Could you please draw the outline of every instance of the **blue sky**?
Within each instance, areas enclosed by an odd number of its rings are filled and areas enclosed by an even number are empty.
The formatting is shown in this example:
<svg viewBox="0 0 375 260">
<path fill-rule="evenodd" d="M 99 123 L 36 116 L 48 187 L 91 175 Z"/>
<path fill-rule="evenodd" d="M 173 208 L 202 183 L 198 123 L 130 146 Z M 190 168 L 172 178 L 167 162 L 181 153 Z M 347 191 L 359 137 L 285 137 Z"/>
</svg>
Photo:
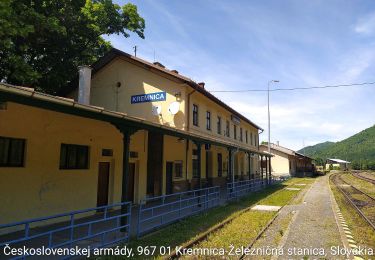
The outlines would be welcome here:
<svg viewBox="0 0 375 260">
<path fill-rule="evenodd" d="M 198 82 L 206 82 L 206 90 L 223 90 L 266 89 L 268 80 L 276 79 L 281 82 L 271 87 L 285 88 L 345 84 L 375 81 L 375 1 L 299 1 L 240 1 L 206 0 L 199 1 L 141 0 L 132 2 L 138 6 L 138 12 L 147 20 L 144 41 L 133 34 L 129 38 L 113 35 L 105 38 L 112 42 L 113 46 L 129 53 L 133 53 L 132 46 L 138 45 L 138 56 L 150 61 L 157 60 L 170 69 L 174 69 Z M 271 93 L 271 141 L 293 149 L 301 149 L 304 141 L 306 146 L 326 141 L 339 141 L 375 124 L 375 85 L 360 87 L 350 87 L 334 89 L 275 92 Z M 267 96 L 265 92 L 249 92 L 245 93 L 214 93 L 218 97 L 265 129 L 260 140 L 267 140 Z M 122 5 L 128 1 L 115 1 Z"/>
</svg>

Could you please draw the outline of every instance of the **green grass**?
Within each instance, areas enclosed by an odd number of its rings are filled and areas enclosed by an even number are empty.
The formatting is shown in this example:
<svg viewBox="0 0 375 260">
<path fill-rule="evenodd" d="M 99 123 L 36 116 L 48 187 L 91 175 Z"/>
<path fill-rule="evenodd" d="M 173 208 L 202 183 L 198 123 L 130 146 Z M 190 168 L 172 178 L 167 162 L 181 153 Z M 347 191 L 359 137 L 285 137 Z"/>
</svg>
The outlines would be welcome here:
<svg viewBox="0 0 375 260">
<path fill-rule="evenodd" d="M 207 239 L 196 246 L 198 248 L 225 248 L 229 252 L 231 246 L 238 248 L 242 246 L 247 246 L 260 232 L 277 213 L 278 212 L 258 211 L 251 210 L 242 214 L 218 231 L 210 235 Z M 256 204 L 280 206 L 286 205 L 299 191 L 282 190 L 282 191 L 269 195 L 265 198 L 260 200 Z"/>
<path fill-rule="evenodd" d="M 375 185 L 367 181 L 357 178 L 350 174 L 341 174 L 343 175 L 339 175 L 343 178 L 343 180 L 349 183 L 358 189 L 366 193 L 371 196 L 375 197 Z"/>
</svg>

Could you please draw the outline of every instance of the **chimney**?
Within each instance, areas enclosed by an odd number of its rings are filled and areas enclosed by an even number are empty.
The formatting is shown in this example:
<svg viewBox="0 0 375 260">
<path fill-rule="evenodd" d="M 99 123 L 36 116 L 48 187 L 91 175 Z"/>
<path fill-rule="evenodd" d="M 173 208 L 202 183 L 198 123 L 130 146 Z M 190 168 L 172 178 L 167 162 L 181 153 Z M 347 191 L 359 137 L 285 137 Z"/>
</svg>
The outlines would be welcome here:
<svg viewBox="0 0 375 260">
<path fill-rule="evenodd" d="M 203 82 L 201 82 L 197 84 L 199 85 L 199 86 L 204 89 L 205 87 L 205 83 Z"/>
<path fill-rule="evenodd" d="M 82 104 L 89 105 L 90 103 L 90 99 L 91 79 L 91 73 L 92 69 L 90 66 L 84 65 L 85 66 L 80 66 L 78 67 L 79 71 L 79 85 L 78 102 Z"/>
<path fill-rule="evenodd" d="M 159 67 L 164 68 L 165 68 L 165 66 L 159 62 L 154 62 L 153 64 Z"/>
<path fill-rule="evenodd" d="M 277 146 L 279 146 L 279 141 L 277 141 Z"/>
<path fill-rule="evenodd" d="M 171 72 L 178 74 L 179 74 L 177 70 L 171 70 Z"/>
</svg>

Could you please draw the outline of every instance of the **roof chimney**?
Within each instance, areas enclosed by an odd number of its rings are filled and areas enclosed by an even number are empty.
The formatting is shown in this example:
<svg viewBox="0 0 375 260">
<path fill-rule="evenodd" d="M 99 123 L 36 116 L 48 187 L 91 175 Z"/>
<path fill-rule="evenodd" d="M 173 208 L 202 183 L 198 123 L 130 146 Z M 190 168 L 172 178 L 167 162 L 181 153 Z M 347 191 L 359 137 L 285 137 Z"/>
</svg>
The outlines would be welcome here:
<svg viewBox="0 0 375 260">
<path fill-rule="evenodd" d="M 179 74 L 177 70 L 171 70 L 171 72 L 178 74 Z"/>
<path fill-rule="evenodd" d="M 153 64 L 159 67 L 164 68 L 165 68 L 165 66 L 159 62 L 154 62 Z"/>
<path fill-rule="evenodd" d="M 201 82 L 197 84 L 199 85 L 199 86 L 204 89 L 205 87 L 205 83 L 203 82 Z"/>
<path fill-rule="evenodd" d="M 90 101 L 91 78 L 91 73 L 92 69 L 90 66 L 84 65 L 85 66 L 80 66 L 78 67 L 79 71 L 79 85 L 78 102 L 82 104 L 89 105 Z"/>
<path fill-rule="evenodd" d="M 281 146 L 279 144 L 279 141 L 277 141 L 277 146 Z"/>
</svg>

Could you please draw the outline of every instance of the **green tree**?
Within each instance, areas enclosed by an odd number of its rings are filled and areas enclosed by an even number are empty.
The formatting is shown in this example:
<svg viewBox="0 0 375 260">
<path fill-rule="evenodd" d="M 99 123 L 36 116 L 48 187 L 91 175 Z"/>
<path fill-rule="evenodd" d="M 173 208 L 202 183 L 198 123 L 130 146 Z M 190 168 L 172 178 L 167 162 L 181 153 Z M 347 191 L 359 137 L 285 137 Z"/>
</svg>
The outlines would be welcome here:
<svg viewBox="0 0 375 260">
<path fill-rule="evenodd" d="M 111 48 L 110 43 L 103 39 L 102 35 L 118 34 L 128 38 L 130 32 L 136 33 L 139 37 L 144 38 L 145 21 L 138 13 L 136 6 L 129 3 L 122 6 L 115 4 L 110 0 L 42 0 L 38 1 L 28 0 L 0 0 L 0 80 L 13 84 L 35 87 L 36 89 L 50 93 L 56 93 L 60 88 L 68 83 L 76 73 L 77 66 L 94 62 Z"/>
<path fill-rule="evenodd" d="M 314 159 L 316 160 L 315 161 L 316 165 L 323 166 L 324 166 L 324 160 L 322 158 L 318 157 Z"/>
</svg>

